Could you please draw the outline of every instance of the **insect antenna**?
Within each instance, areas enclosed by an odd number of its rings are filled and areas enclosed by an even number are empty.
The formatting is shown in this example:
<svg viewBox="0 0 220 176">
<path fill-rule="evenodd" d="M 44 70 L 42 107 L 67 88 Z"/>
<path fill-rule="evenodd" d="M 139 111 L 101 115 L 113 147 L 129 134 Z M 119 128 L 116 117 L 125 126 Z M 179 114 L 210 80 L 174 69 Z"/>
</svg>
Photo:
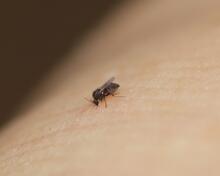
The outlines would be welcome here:
<svg viewBox="0 0 220 176">
<path fill-rule="evenodd" d="M 85 97 L 84 98 L 85 100 L 93 104 L 93 101 Z"/>
<path fill-rule="evenodd" d="M 98 106 L 95 105 L 94 104 L 93 101 L 85 97 L 84 98 L 85 100 L 93 104 L 91 105 L 94 105 L 93 108 L 95 106 L 97 110 Z"/>
</svg>

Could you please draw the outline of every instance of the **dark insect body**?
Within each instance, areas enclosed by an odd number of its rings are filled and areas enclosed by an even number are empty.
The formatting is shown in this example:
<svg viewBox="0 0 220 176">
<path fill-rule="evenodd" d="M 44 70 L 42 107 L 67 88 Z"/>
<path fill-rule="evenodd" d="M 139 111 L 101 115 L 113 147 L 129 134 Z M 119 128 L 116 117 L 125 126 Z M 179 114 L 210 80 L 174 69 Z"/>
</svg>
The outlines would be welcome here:
<svg viewBox="0 0 220 176">
<path fill-rule="evenodd" d="M 97 89 L 93 91 L 92 96 L 93 96 L 93 100 L 92 102 L 97 106 L 99 105 L 99 101 L 100 103 L 103 99 L 105 102 L 106 107 L 107 105 L 105 99 L 108 95 L 110 95 L 114 96 L 115 93 L 120 86 L 119 84 L 115 83 L 113 83 L 113 82 L 115 78 L 113 77 L 106 82 L 99 88 L 97 88 Z"/>
</svg>

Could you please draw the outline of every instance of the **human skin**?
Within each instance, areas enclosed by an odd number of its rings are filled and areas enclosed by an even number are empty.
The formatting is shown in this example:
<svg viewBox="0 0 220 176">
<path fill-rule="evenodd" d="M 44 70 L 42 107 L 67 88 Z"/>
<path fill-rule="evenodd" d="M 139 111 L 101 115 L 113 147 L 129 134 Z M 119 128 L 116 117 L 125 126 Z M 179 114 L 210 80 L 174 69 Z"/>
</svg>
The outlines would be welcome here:
<svg viewBox="0 0 220 176">
<path fill-rule="evenodd" d="M 220 133 L 220 109 L 220 76 L 220 53 L 219 49 L 220 43 L 219 1 L 198 1 L 162 1 L 152 2 L 138 1 L 123 4 L 111 14 L 81 42 L 81 44 L 68 55 L 65 63 L 56 67 L 32 96 L 23 111 L 19 113 L 17 118 L 0 132 L 0 175 L 28 176 L 33 175 L 75 175 L 79 176 L 128 175 L 193 175 L 219 175 L 220 145 L 219 137 Z M 116 76 L 116 81 L 121 86 L 118 93 L 125 97 L 107 97 L 108 108 L 105 108 L 102 102 L 98 108 L 83 99 L 91 96 L 91 92 L 112 76 Z"/>
</svg>

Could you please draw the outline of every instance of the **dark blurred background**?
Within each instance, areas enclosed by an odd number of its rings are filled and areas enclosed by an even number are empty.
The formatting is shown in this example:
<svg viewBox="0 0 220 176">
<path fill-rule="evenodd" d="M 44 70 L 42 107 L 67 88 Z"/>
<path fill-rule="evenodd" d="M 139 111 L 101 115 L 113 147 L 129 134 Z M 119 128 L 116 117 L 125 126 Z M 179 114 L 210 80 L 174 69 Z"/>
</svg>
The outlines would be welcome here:
<svg viewBox="0 0 220 176">
<path fill-rule="evenodd" d="M 55 65 L 61 62 L 64 55 L 75 45 L 80 41 L 81 37 L 91 29 L 119 3 L 119 1 L 109 0 L 64 0 L 60 1 L 54 0 L 15 0 L 11 1 L 0 1 L 0 20 L 1 24 L 0 33 L 0 85 L 0 128 L 8 122 L 13 119 L 14 115 L 19 109 L 21 104 L 27 99 L 28 95 L 50 70 Z"/>
</svg>

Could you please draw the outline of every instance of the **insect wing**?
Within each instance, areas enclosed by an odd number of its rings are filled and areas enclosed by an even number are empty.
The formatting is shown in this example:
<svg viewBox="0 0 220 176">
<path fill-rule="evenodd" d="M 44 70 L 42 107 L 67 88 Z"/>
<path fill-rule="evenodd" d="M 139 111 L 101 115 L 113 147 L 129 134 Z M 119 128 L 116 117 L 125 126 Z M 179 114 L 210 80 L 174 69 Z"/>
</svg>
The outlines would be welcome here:
<svg viewBox="0 0 220 176">
<path fill-rule="evenodd" d="M 106 88 L 114 81 L 115 77 L 113 77 L 111 78 L 103 84 L 100 88 L 102 90 Z"/>
</svg>

